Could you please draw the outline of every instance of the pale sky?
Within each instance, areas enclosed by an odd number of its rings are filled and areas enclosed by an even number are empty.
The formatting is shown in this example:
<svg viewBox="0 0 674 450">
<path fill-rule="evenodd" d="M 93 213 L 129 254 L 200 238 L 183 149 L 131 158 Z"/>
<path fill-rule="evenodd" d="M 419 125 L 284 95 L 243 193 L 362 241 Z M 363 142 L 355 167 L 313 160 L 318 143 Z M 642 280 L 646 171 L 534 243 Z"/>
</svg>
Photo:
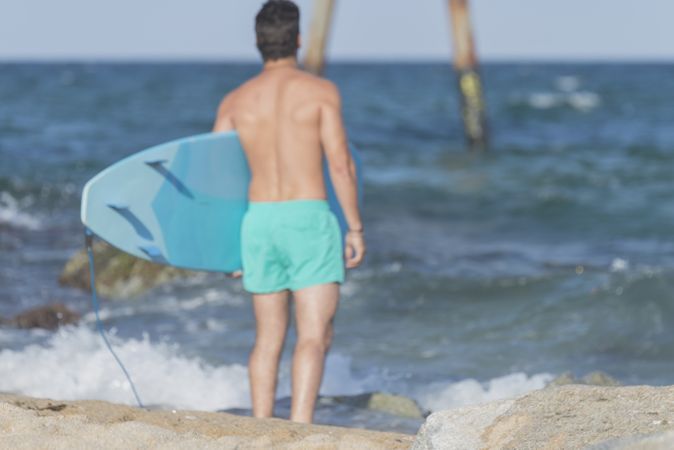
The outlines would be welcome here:
<svg viewBox="0 0 674 450">
<path fill-rule="evenodd" d="M 263 0 L 0 0 L 0 60 L 52 59 L 211 60 L 259 60 L 254 43 L 253 21 Z M 472 0 L 471 4 L 478 51 L 482 59 L 514 59 L 518 60 L 561 59 L 606 59 L 674 60 L 674 0 Z M 328 56 L 334 60 L 445 60 L 451 56 L 447 0 L 336 0 L 337 7 Z M 302 30 L 307 34 L 312 12 L 312 0 L 296 0 L 303 13 Z"/>
</svg>

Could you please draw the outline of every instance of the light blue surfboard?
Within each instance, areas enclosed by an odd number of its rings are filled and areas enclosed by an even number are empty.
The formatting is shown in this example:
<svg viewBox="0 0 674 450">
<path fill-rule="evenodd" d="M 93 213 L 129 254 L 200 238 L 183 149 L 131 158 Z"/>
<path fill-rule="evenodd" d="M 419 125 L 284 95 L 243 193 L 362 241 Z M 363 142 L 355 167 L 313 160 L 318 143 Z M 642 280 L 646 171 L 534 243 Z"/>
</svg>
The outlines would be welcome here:
<svg viewBox="0 0 674 450">
<path fill-rule="evenodd" d="M 177 140 L 153 147 L 130 156 L 108 167 L 86 183 L 83 191 L 81 220 L 94 234 L 123 251 L 143 259 L 187 269 L 226 272 L 241 270 L 240 231 L 242 218 L 247 209 L 247 196 L 250 174 L 245 155 L 236 132 L 204 134 Z M 331 208 L 339 220 L 343 234 L 346 230 L 346 221 L 335 195 L 326 164 L 324 164 L 326 187 Z M 360 157 L 352 145 L 351 151 L 357 166 L 360 194 L 362 190 Z"/>
</svg>

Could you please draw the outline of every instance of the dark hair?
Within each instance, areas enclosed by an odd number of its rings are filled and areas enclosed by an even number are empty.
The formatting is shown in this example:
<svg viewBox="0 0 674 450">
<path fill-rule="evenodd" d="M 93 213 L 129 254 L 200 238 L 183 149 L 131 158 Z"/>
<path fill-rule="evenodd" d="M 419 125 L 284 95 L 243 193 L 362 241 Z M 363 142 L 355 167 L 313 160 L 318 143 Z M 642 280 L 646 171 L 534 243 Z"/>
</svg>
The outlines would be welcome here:
<svg viewBox="0 0 674 450">
<path fill-rule="evenodd" d="M 274 60 L 294 56 L 297 54 L 298 43 L 300 11 L 296 4 L 289 0 L 268 0 L 256 16 L 256 24 L 257 46 L 265 62 L 269 60 Z"/>
</svg>

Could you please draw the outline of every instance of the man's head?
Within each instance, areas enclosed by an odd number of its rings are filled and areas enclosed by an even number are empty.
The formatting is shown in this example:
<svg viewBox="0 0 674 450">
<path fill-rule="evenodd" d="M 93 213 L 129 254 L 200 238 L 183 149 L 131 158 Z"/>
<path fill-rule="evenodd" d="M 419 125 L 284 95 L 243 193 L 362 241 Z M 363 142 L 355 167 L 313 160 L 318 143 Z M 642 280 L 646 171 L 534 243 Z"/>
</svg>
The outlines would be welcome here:
<svg viewBox="0 0 674 450">
<path fill-rule="evenodd" d="M 263 6 L 256 17 L 257 46 L 262 55 L 264 62 L 283 58 L 296 56 L 297 50 L 299 46 L 299 23 L 300 15 L 299 8 L 292 1 L 286 0 L 269 0 Z"/>
</svg>

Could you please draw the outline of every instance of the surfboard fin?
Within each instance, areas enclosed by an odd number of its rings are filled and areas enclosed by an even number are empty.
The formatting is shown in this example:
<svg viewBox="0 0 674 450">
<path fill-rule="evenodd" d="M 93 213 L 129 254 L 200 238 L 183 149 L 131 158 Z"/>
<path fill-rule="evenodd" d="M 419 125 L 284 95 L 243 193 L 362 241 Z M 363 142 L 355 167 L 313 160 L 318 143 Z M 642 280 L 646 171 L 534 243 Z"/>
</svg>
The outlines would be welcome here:
<svg viewBox="0 0 674 450">
<path fill-rule="evenodd" d="M 155 170 L 159 173 L 182 194 L 191 199 L 194 200 L 194 196 L 188 188 L 172 173 L 162 165 L 168 161 L 164 159 L 160 159 L 156 160 L 145 161 L 145 165 L 146 164 Z"/>
<path fill-rule="evenodd" d="M 142 251 L 154 262 L 162 264 L 168 264 L 168 262 L 161 252 L 161 250 L 155 246 L 151 245 L 137 247 Z"/>
<path fill-rule="evenodd" d="M 141 221 L 129 208 L 127 205 L 119 204 L 108 203 L 107 206 L 115 211 L 128 221 L 131 226 L 133 227 L 135 232 L 142 238 L 148 240 L 155 240 L 151 232 Z"/>
</svg>

